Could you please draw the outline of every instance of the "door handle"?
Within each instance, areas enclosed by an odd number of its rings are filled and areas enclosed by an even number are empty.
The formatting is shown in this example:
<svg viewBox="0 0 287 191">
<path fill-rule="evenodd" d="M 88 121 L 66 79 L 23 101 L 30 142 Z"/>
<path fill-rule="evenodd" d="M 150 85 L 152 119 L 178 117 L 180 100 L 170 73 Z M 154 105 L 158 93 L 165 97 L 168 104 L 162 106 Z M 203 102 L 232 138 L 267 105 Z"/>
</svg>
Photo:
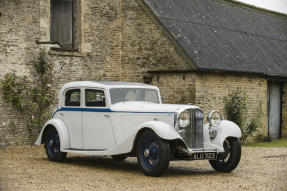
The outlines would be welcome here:
<svg viewBox="0 0 287 191">
<path fill-rule="evenodd" d="M 111 116 L 107 114 L 103 115 L 108 118 Z"/>
<path fill-rule="evenodd" d="M 63 117 L 65 115 L 61 112 L 60 111 L 60 116 Z"/>
</svg>

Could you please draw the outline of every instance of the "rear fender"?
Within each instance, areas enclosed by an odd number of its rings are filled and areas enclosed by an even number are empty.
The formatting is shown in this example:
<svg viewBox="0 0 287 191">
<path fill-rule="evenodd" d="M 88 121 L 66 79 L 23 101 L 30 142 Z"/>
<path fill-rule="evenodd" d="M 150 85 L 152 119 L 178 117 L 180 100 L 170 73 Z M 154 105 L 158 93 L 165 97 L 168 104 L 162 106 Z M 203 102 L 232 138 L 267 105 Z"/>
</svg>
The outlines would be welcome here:
<svg viewBox="0 0 287 191">
<path fill-rule="evenodd" d="M 44 126 L 41 131 L 35 143 L 35 145 L 39 145 L 43 143 L 44 143 L 43 135 L 46 129 L 51 127 L 51 126 L 55 128 L 57 131 L 59 135 L 60 143 L 60 151 L 71 148 L 70 147 L 70 142 L 68 129 L 63 121 L 63 120 L 56 118 L 52 118 L 54 119 L 49 120 Z"/>
</svg>

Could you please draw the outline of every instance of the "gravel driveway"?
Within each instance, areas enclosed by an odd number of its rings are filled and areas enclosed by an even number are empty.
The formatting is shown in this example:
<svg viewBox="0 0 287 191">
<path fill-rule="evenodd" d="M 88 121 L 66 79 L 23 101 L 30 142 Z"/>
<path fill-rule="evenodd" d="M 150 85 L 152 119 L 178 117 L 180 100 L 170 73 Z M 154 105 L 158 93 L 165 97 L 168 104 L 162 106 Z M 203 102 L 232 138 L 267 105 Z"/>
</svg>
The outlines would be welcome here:
<svg viewBox="0 0 287 191">
<path fill-rule="evenodd" d="M 96 157 L 75 155 L 69 154 L 65 163 L 57 163 L 48 161 L 43 147 L 29 146 L 23 147 L 15 147 L 0 150 L 0 190 L 25 190 L 29 191 L 34 190 L 111 190 L 154 190 L 158 191 L 162 190 L 166 191 L 187 190 L 278 190 L 287 190 L 287 148 L 249 148 L 243 147 L 242 159 L 238 167 L 231 173 L 220 173 L 216 172 L 212 169 L 207 161 L 173 161 L 164 176 L 157 178 L 148 177 L 144 176 L 138 166 L 135 158 L 129 158 L 123 162 L 118 162 L 114 161 L 108 157 Z"/>
</svg>

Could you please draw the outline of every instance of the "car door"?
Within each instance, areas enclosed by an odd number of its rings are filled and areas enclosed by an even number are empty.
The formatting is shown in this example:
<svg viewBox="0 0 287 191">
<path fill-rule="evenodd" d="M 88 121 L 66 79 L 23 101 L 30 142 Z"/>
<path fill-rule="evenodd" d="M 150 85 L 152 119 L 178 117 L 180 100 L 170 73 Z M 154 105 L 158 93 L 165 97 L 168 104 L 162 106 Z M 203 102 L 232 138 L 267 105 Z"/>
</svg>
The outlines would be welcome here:
<svg viewBox="0 0 287 191">
<path fill-rule="evenodd" d="M 83 149 L 83 145 L 82 134 L 83 133 L 82 126 L 82 121 L 81 100 L 81 90 L 80 88 L 77 88 L 73 89 L 69 89 L 64 92 L 65 96 L 64 107 L 61 108 L 60 115 L 63 120 L 67 126 L 69 131 L 70 137 L 70 145 L 71 149 Z"/>
<path fill-rule="evenodd" d="M 110 117 L 110 111 L 107 107 L 104 90 L 98 89 L 85 89 L 85 99 L 84 103 L 85 107 L 83 111 L 83 137 L 84 149 L 89 150 L 105 150 L 111 148 L 115 145 L 115 141 L 114 134 Z"/>
</svg>

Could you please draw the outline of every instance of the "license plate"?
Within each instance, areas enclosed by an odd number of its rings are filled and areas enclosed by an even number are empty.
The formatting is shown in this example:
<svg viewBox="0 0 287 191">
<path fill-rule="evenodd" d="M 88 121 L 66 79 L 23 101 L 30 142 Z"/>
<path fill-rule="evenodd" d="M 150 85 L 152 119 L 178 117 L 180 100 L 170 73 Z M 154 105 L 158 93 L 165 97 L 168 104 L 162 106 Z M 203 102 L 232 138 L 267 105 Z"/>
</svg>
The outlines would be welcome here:
<svg viewBox="0 0 287 191">
<path fill-rule="evenodd" d="M 215 152 L 207 152 L 205 153 L 193 153 L 191 157 L 192 157 L 192 160 L 216 160 L 217 158 L 217 153 Z"/>
</svg>

